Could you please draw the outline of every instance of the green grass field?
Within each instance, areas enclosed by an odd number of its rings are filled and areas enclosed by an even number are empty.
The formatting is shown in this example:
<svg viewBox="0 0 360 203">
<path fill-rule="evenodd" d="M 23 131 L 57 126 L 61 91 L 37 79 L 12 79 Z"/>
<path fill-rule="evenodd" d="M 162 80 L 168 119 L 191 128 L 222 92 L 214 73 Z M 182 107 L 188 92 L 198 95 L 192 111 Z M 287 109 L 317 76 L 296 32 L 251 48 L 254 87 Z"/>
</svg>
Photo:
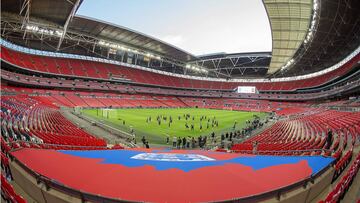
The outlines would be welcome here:
<svg viewBox="0 0 360 203">
<path fill-rule="evenodd" d="M 218 137 L 223 132 L 232 131 L 235 121 L 237 121 L 236 130 L 241 129 L 246 125 L 246 120 L 252 120 L 254 114 L 263 117 L 267 114 L 266 113 L 233 111 L 223 110 L 202 109 L 188 108 L 177 109 L 113 109 L 109 110 L 97 109 L 90 109 L 82 110 L 82 113 L 89 116 L 102 121 L 107 124 L 123 131 L 129 132 L 133 128 L 138 142 L 144 135 L 149 142 L 149 143 L 158 144 L 165 144 L 166 135 L 169 135 L 171 141 L 173 136 L 182 137 L 187 136 L 191 136 L 195 137 L 209 135 L 214 131 Z M 157 119 L 157 115 L 167 116 L 167 121 L 161 119 L 161 123 L 159 126 Z M 212 127 L 212 120 L 215 118 L 219 125 Z M 190 114 L 190 118 L 186 121 L 184 114 Z M 172 118 L 172 123 L 169 128 L 169 121 L 170 115 Z M 150 123 L 145 121 L 151 116 L 152 120 Z M 206 119 L 204 119 L 200 122 L 201 116 L 206 116 Z M 188 123 L 189 127 L 187 130 L 184 123 Z M 192 123 L 194 126 L 194 130 L 191 130 Z M 202 126 L 202 130 L 200 130 L 200 123 Z M 123 125 L 123 121 L 125 121 L 125 125 Z M 191 119 L 194 115 L 194 120 Z M 207 128 L 208 123 L 209 123 L 209 128 Z M 178 118 L 180 116 L 180 121 Z"/>
</svg>

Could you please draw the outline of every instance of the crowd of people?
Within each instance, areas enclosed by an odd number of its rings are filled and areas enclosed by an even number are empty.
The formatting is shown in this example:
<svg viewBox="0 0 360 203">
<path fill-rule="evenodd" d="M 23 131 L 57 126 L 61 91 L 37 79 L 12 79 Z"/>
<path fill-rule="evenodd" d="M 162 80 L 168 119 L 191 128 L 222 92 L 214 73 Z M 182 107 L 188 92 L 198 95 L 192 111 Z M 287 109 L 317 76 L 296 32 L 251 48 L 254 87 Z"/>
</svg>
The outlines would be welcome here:
<svg viewBox="0 0 360 203">
<path fill-rule="evenodd" d="M 247 126 L 246 127 L 242 129 L 241 134 L 244 135 L 248 135 L 252 133 L 252 131 L 258 128 L 263 126 L 265 124 L 259 120 L 261 119 L 256 115 L 254 115 L 254 119 L 251 121 L 252 120 L 247 120 L 246 122 Z"/>
<path fill-rule="evenodd" d="M 190 131 L 194 131 L 198 128 L 201 131 L 205 129 L 214 128 L 220 127 L 219 126 L 219 122 L 216 118 L 215 116 L 211 117 L 204 115 L 202 115 L 198 118 L 200 123 L 196 124 L 196 116 L 188 113 L 186 114 L 176 116 L 178 121 L 184 120 L 185 121 L 184 125 L 185 129 L 192 130 Z M 159 126 L 163 124 L 165 124 L 170 128 L 173 123 L 175 122 L 174 118 L 170 115 L 171 116 L 163 115 L 157 115 L 156 117 L 156 121 Z M 152 123 L 152 117 L 150 116 L 146 118 L 146 123 Z M 236 124 L 235 122 L 234 127 L 235 129 Z"/>
<path fill-rule="evenodd" d="M 203 148 L 206 144 L 207 140 L 207 136 L 200 136 L 196 138 L 194 137 L 189 136 L 185 137 L 178 137 L 174 136 L 172 140 L 172 144 L 173 148 L 182 149 L 196 148 L 197 147 Z M 166 141 L 167 144 L 169 144 L 170 138 L 171 137 L 167 136 Z"/>
<path fill-rule="evenodd" d="M 171 143 L 173 148 L 180 149 L 193 149 L 198 147 L 203 148 L 209 143 L 214 144 L 218 144 L 217 142 L 223 146 L 225 142 L 233 143 L 233 139 L 240 139 L 245 137 L 251 134 L 253 130 L 263 126 L 264 124 L 257 115 L 254 115 L 254 119 L 246 121 L 246 126 L 240 130 L 236 130 L 238 122 L 235 120 L 231 131 L 222 133 L 220 135 L 216 136 L 214 131 L 209 134 L 211 135 L 205 136 L 203 135 L 198 137 L 190 136 L 174 136 L 166 135 L 166 144 L 170 145 Z M 176 117 L 164 115 L 157 115 L 155 120 L 158 125 L 161 125 L 165 123 L 169 128 L 174 123 L 176 119 L 179 121 L 183 119 L 185 122 L 185 128 L 194 131 L 195 127 L 194 121 L 197 119 L 196 116 L 187 113 Z M 203 128 L 202 123 L 206 123 L 207 130 L 211 125 L 212 129 L 218 126 L 219 122 L 214 115 L 211 117 L 204 115 L 198 118 L 200 122 L 198 125 L 200 132 Z M 149 144 L 144 135 L 141 140 L 142 143 L 145 148 L 150 148 Z M 153 122 L 153 118 L 150 116 L 146 118 L 146 123 L 150 123 Z"/>
</svg>

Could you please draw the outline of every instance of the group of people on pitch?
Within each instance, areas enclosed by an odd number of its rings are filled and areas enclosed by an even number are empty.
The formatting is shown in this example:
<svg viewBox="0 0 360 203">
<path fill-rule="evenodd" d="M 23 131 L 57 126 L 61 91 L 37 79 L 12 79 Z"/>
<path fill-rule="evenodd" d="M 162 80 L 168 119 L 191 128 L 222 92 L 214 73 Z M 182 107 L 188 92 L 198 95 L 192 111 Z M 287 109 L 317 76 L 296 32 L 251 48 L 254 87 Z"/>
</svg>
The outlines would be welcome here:
<svg viewBox="0 0 360 203">
<path fill-rule="evenodd" d="M 201 137 L 203 136 L 199 136 L 196 140 L 194 137 L 187 136 L 189 137 L 182 137 L 184 138 L 174 136 L 172 142 L 172 144 L 173 148 L 182 149 L 190 148 L 194 148 L 198 147 L 203 148 L 206 144 L 207 140 L 207 136 Z M 170 140 L 170 138 L 171 137 L 167 136 L 166 141 L 167 144 L 169 144 Z"/>
</svg>

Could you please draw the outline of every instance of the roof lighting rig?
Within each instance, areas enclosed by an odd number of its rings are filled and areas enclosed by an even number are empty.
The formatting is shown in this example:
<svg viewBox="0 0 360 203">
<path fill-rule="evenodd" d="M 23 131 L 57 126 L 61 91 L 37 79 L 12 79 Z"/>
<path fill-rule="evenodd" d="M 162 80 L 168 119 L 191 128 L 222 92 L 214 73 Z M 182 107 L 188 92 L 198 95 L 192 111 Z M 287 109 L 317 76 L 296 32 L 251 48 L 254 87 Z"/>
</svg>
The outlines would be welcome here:
<svg viewBox="0 0 360 203">
<path fill-rule="evenodd" d="M 63 34 L 63 32 L 59 30 L 55 30 L 53 29 L 40 27 L 36 25 L 32 25 L 28 24 L 27 26 L 26 24 L 26 30 L 30 32 L 46 35 L 52 36 L 56 36 L 61 37 Z"/>
<path fill-rule="evenodd" d="M 165 57 L 149 52 L 128 47 L 125 45 L 120 44 L 116 43 L 108 42 L 104 40 L 99 40 L 97 44 L 100 46 L 107 47 L 112 49 L 125 51 L 128 52 L 135 54 L 139 54 L 152 59 L 161 60 L 165 59 Z M 195 65 L 187 64 L 182 64 L 180 65 L 186 68 L 184 69 L 190 70 L 194 72 L 201 73 L 208 73 L 208 70 L 203 67 Z"/>
<path fill-rule="evenodd" d="M 209 71 L 204 68 L 200 66 L 188 64 L 184 67 L 187 69 L 197 72 L 208 73 L 208 72 Z"/>
<path fill-rule="evenodd" d="M 140 54 L 146 56 L 146 57 L 155 59 L 160 60 L 162 59 L 162 57 L 158 55 L 152 53 L 139 50 L 127 47 L 123 45 L 119 44 L 118 44 L 107 42 L 103 40 L 99 40 L 97 44 L 104 47 L 108 47 L 114 49 L 130 52 L 136 54 Z"/>
</svg>

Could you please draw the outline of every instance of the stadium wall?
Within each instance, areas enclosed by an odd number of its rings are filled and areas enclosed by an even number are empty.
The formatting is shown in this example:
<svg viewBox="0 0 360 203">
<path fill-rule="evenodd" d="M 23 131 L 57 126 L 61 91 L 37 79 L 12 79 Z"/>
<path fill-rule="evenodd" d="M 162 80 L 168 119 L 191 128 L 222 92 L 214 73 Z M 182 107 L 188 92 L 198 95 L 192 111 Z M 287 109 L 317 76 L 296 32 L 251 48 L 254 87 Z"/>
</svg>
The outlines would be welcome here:
<svg viewBox="0 0 360 203">
<path fill-rule="evenodd" d="M 58 203 L 66 203 L 70 202 L 79 203 L 83 202 L 80 199 L 73 197 L 52 189 L 47 190 L 45 185 L 41 183 L 38 184 L 38 183 L 35 177 L 34 177 L 28 173 L 19 165 L 15 162 L 13 160 L 10 164 L 10 168 L 12 173 L 12 175 L 16 183 L 28 194 L 35 200 L 39 203 L 45 203 L 49 202 Z"/>
</svg>

